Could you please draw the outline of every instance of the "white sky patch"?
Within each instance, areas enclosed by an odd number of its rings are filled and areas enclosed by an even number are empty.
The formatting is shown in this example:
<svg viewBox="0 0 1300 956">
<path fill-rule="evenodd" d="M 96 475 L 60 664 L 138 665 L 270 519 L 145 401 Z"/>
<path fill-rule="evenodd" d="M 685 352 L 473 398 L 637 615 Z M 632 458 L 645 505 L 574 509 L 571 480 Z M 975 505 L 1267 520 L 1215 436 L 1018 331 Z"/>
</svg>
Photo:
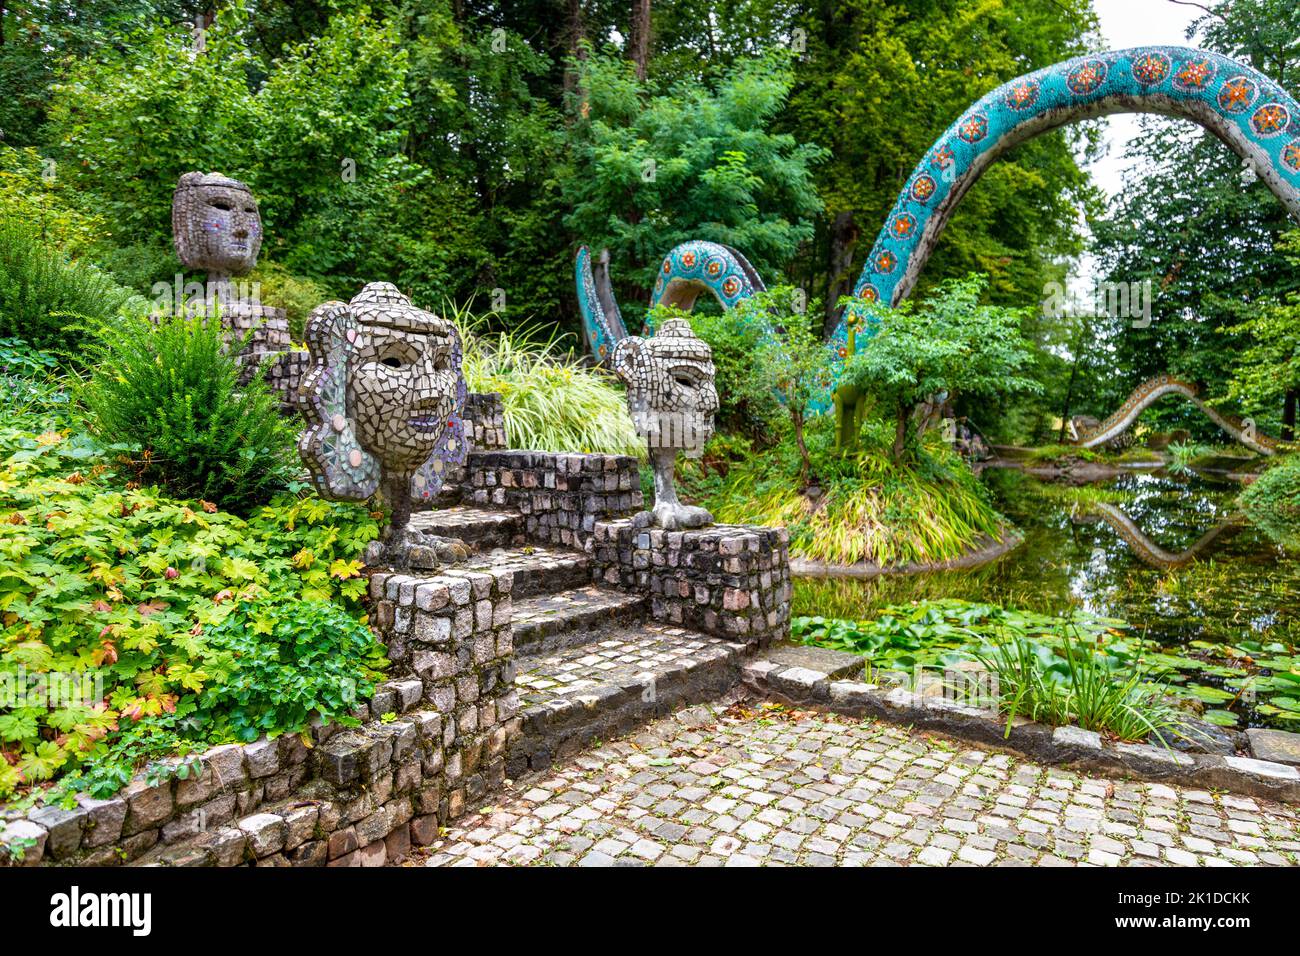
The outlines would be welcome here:
<svg viewBox="0 0 1300 956">
<path fill-rule="evenodd" d="M 1115 50 L 1141 46 L 1195 46 L 1186 37 L 1187 27 L 1205 11 L 1196 7 L 1173 3 L 1168 0 L 1092 0 L 1106 48 Z M 1101 120 L 1105 154 L 1085 167 L 1096 183 L 1111 199 L 1118 194 L 1127 180 L 1142 172 L 1131 170 L 1134 161 L 1125 158 L 1126 147 L 1140 132 L 1140 114 L 1114 114 Z M 1072 292 L 1082 295 L 1090 294 L 1096 280 L 1097 262 L 1091 255 L 1085 253 L 1072 271 L 1069 285 Z M 1158 119 L 1159 122 L 1181 122 L 1173 119 Z"/>
</svg>

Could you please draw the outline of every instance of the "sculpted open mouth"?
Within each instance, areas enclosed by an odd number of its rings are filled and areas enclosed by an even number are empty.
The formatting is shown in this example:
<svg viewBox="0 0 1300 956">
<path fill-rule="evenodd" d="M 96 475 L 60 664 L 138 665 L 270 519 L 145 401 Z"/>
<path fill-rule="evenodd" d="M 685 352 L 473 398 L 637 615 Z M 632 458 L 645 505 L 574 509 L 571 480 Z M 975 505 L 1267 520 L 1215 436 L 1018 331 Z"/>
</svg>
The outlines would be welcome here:
<svg viewBox="0 0 1300 956">
<path fill-rule="evenodd" d="M 429 415 L 417 415 L 408 419 L 408 423 L 412 429 L 422 432 L 433 432 L 438 430 L 442 427 L 443 421 L 441 417 Z"/>
</svg>

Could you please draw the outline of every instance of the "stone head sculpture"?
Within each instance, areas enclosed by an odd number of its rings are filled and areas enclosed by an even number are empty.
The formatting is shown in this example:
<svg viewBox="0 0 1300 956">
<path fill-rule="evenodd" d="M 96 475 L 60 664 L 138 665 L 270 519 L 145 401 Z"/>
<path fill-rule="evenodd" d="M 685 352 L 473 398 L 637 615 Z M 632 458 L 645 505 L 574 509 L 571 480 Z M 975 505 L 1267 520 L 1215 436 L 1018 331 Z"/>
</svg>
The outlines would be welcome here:
<svg viewBox="0 0 1300 956">
<path fill-rule="evenodd" d="M 676 495 L 673 470 L 678 452 L 698 456 L 713 433 L 714 417 L 719 405 L 715 382 L 715 370 L 709 345 L 695 336 L 687 320 L 675 319 L 665 321 L 653 338 L 629 337 L 619 340 L 612 357 L 613 370 L 627 386 L 628 408 L 640 434 L 646 439 L 655 479 L 655 501 L 652 511 L 638 517 L 638 524 L 654 523 L 666 529 L 701 527 L 714 521 L 711 514 L 702 508 L 681 504 Z"/>
<path fill-rule="evenodd" d="M 448 468 L 464 462 L 468 451 L 462 414 L 468 392 L 461 366 L 461 343 L 455 327 L 441 318 L 416 307 L 390 283 L 370 283 L 350 303 L 329 302 L 315 308 L 306 325 L 306 339 L 312 365 L 299 390 L 307 427 L 299 440 L 299 449 L 320 495 L 332 499 L 363 500 L 380 490 L 393 511 L 390 526 L 366 557 L 367 564 L 386 564 L 396 568 L 437 567 L 438 557 L 459 557 L 458 547 L 409 529 L 412 500 L 431 500 L 442 487 Z"/>
<path fill-rule="evenodd" d="M 249 273 L 256 263 L 262 240 L 262 228 L 257 203 L 247 185 L 218 173 L 187 172 L 181 176 L 173 196 L 172 218 L 175 245 L 179 258 L 186 267 L 207 271 L 211 280 Z"/>
</svg>

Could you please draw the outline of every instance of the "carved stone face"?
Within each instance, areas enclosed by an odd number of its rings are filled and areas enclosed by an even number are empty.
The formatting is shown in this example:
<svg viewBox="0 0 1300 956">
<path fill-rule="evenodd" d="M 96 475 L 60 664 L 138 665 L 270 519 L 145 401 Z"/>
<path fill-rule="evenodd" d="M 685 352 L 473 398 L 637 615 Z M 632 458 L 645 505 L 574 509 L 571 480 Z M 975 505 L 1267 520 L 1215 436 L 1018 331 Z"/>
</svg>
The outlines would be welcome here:
<svg viewBox="0 0 1300 956">
<path fill-rule="evenodd" d="M 257 203 L 248 187 L 243 183 L 216 173 L 206 174 L 191 171 L 181 177 L 174 193 L 172 214 L 175 246 L 184 266 L 218 274 L 243 275 L 255 266 L 262 240 L 262 228 Z"/>
<path fill-rule="evenodd" d="M 652 448 L 673 448 L 698 453 L 713 434 L 714 416 L 719 406 L 711 350 L 707 343 L 697 338 L 685 320 L 675 319 L 665 322 L 652 338 L 629 337 L 618 342 L 613 359 L 614 370 L 627 385 L 629 410 L 640 431 Z"/>
<path fill-rule="evenodd" d="M 367 286 L 350 304 L 359 326 L 348 381 L 348 406 L 360 445 L 391 472 L 413 471 L 431 455 L 454 413 L 460 369 L 452 364 L 455 333 L 445 320 L 415 307 L 390 284 L 376 283 Z"/>
</svg>

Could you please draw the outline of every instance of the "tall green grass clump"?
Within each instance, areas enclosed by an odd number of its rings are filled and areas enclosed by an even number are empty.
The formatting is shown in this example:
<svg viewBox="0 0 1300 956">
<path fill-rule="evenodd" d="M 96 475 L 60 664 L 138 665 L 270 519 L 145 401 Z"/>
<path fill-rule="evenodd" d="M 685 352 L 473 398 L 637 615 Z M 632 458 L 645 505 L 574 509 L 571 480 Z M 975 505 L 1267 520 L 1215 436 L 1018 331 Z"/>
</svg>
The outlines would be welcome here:
<svg viewBox="0 0 1300 956">
<path fill-rule="evenodd" d="M 1106 656 L 1064 636 L 1059 652 L 1017 635 L 994 646 L 991 651 L 976 655 L 982 666 L 997 679 L 998 708 L 1006 715 L 1008 736 L 1015 718 L 1022 716 L 1054 726 L 1075 724 L 1084 729 L 1110 734 L 1123 741 L 1153 740 L 1168 747 L 1167 735 L 1184 736 L 1185 718 L 1156 686 L 1148 684 L 1140 668 L 1121 674 Z"/>
<path fill-rule="evenodd" d="M 36 349 L 66 353 L 77 351 L 82 335 L 78 328 L 83 322 L 111 322 L 135 297 L 133 292 L 118 285 L 108 275 L 82 261 L 70 261 L 54 247 L 44 242 L 35 226 L 9 217 L 0 219 L 0 338 L 19 338 Z"/>
<path fill-rule="evenodd" d="M 805 493 L 800 482 L 800 456 L 788 429 L 775 448 L 730 462 L 724 478 L 699 487 L 701 501 L 721 523 L 777 525 L 789 528 L 791 555 L 838 564 L 873 563 L 884 567 L 941 562 L 961 557 L 988 536 L 1000 537 L 1006 523 L 990 503 L 987 492 L 958 456 L 938 442 L 919 450 L 916 463 L 901 464 L 891 459 L 884 423 L 869 420 L 863 428 L 859 447 L 849 454 L 833 452 L 834 420 L 825 414 L 808 423 L 808 442 L 816 474 L 816 487 Z"/>
<path fill-rule="evenodd" d="M 612 375 L 584 364 L 569 351 L 562 350 L 557 336 L 543 337 L 530 327 L 495 334 L 487 332 L 485 320 L 472 314 L 467 306 L 446 305 L 444 316 L 457 325 L 464 345 L 463 369 L 471 392 L 497 392 L 502 395 L 507 443 L 512 448 L 546 451 L 644 455 L 644 446 L 627 411 L 624 393 Z"/>
<path fill-rule="evenodd" d="M 280 415 L 277 402 L 259 376 L 241 386 L 237 361 L 224 342 L 219 321 L 167 316 L 156 323 L 143 315 L 130 315 L 113 324 L 94 327 L 87 351 L 90 369 L 76 394 L 87 410 L 91 427 L 101 440 L 138 449 L 137 467 L 143 480 L 159 482 L 177 497 L 203 499 L 240 514 L 268 500 L 283 485 L 295 463 L 293 430 Z"/>
</svg>

